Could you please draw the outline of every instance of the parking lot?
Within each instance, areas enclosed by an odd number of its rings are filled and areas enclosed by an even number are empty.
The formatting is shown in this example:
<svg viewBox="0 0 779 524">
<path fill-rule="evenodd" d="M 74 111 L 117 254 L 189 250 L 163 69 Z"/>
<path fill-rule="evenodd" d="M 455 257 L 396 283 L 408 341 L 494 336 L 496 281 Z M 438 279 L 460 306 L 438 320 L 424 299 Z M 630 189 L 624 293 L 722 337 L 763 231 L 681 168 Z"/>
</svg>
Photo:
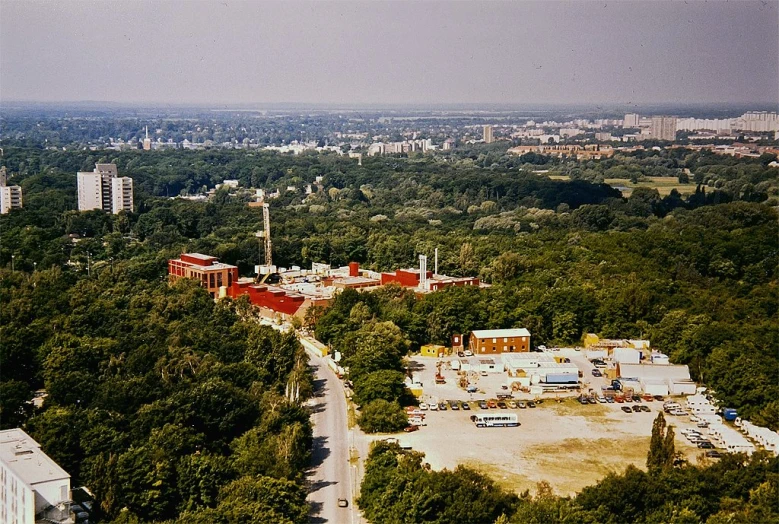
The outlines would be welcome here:
<svg viewBox="0 0 779 524">
<path fill-rule="evenodd" d="M 653 422 L 663 402 L 641 402 L 650 412 L 623 412 L 620 408 L 634 404 L 610 404 L 602 403 L 583 405 L 576 401 L 577 393 L 546 393 L 541 396 L 542 402 L 534 408 L 527 407 L 527 402 L 538 397 L 524 392 L 513 392 L 514 403 L 525 402 L 525 409 L 507 407 L 483 410 L 479 406 L 479 400 L 497 399 L 499 393 L 510 393 L 500 387 L 506 383 L 506 373 L 493 373 L 483 376 L 478 372 L 468 376 L 468 381 L 478 389 L 475 393 L 467 393 L 459 384 L 457 372 L 441 367 L 446 384 L 435 384 L 436 364 L 439 358 L 414 358 L 411 367 L 424 386 L 423 402 L 428 403 L 454 400 L 467 403 L 471 410 L 452 410 L 450 405 L 446 411 L 425 411 L 425 426 L 418 431 L 399 435 L 400 442 L 426 454 L 426 459 L 433 468 L 452 468 L 464 463 L 484 472 L 509 489 L 533 489 L 538 481 L 547 480 L 559 494 L 570 494 L 597 481 L 611 471 L 622 471 L 629 463 L 644 468 Z M 486 412 L 493 413 L 516 413 L 521 426 L 508 428 L 477 428 L 469 416 Z M 685 417 L 666 416 L 667 421 L 676 427 L 676 448 L 694 463 L 703 452 L 680 434 L 681 429 L 696 427 Z M 570 360 L 582 369 L 586 388 L 599 389 L 607 380 L 591 376 L 592 365 L 580 353 L 571 351 Z"/>
</svg>

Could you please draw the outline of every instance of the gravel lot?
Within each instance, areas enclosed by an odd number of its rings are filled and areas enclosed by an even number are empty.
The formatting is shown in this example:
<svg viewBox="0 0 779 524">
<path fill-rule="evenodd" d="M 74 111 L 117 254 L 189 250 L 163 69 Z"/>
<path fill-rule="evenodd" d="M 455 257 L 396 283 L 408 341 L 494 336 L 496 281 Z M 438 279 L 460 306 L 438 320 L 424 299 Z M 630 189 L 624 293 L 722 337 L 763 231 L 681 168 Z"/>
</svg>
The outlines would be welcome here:
<svg viewBox="0 0 779 524">
<path fill-rule="evenodd" d="M 547 480 L 559 494 L 571 494 L 583 487 L 594 483 L 611 471 L 622 471 L 629 463 L 644 468 L 653 421 L 663 404 L 657 401 L 646 403 L 652 412 L 624 413 L 620 409 L 624 404 L 600 404 L 583 406 L 571 398 L 564 399 L 562 395 L 545 394 L 543 403 L 533 409 L 488 410 L 517 412 L 521 426 L 513 428 L 476 428 L 469 416 L 480 412 L 477 400 L 495 398 L 506 378 L 505 372 L 473 377 L 479 391 L 471 395 L 457 386 L 456 371 L 442 370 L 448 383 L 438 386 L 434 382 L 436 358 L 413 358 L 412 366 L 425 386 L 423 400 L 468 400 L 473 410 L 426 412 L 427 425 L 416 432 L 400 434 L 400 442 L 426 454 L 426 459 L 434 469 L 453 468 L 460 464 L 467 464 L 486 473 L 507 488 L 517 490 L 532 489 L 541 480 Z M 669 423 L 676 426 L 677 446 L 692 462 L 703 453 L 678 434 L 682 428 L 695 426 L 683 417 L 666 416 Z M 569 349 L 572 361 L 579 365 L 591 387 L 598 389 L 606 381 L 590 376 L 591 367 L 582 354 Z M 514 400 L 528 400 L 532 398 L 529 394 L 515 392 Z"/>
</svg>

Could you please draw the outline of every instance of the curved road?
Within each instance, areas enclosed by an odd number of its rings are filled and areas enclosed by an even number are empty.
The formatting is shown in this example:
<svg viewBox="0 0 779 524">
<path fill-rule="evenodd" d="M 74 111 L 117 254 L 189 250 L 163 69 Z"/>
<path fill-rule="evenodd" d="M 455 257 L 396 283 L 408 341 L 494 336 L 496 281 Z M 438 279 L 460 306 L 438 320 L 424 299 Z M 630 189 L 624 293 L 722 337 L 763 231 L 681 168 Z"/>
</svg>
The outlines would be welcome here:
<svg viewBox="0 0 779 524">
<path fill-rule="evenodd" d="M 352 435 L 348 428 L 346 402 L 342 381 L 336 375 L 326 364 L 324 359 L 309 353 L 310 363 L 314 370 L 315 395 L 311 403 L 311 419 L 313 426 L 313 435 L 312 466 L 308 474 L 310 486 L 308 501 L 311 507 L 310 523 L 356 524 L 362 521 L 355 507 L 354 501 L 357 496 L 357 461 L 352 465 L 349 460 L 350 442 Z M 338 498 L 345 498 L 348 502 L 348 508 L 338 507 Z"/>
</svg>

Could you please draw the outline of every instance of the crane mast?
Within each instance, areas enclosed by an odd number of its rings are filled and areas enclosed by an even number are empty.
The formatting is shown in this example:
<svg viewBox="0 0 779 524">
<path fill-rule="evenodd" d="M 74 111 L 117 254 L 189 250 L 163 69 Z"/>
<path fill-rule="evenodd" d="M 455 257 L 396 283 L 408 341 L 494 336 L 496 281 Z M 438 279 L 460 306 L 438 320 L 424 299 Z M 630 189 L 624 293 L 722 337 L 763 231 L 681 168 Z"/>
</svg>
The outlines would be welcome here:
<svg viewBox="0 0 779 524">
<path fill-rule="evenodd" d="M 273 268 L 272 255 L 272 243 L 270 229 L 270 223 L 269 204 L 263 202 L 262 206 L 263 216 L 263 230 L 256 232 L 256 236 L 260 241 L 260 249 L 264 248 L 264 265 L 258 266 L 258 281 L 261 277 L 261 283 L 264 283 L 271 273 L 275 273 L 275 268 Z M 260 255 L 260 261 L 262 261 L 262 255 Z"/>
</svg>

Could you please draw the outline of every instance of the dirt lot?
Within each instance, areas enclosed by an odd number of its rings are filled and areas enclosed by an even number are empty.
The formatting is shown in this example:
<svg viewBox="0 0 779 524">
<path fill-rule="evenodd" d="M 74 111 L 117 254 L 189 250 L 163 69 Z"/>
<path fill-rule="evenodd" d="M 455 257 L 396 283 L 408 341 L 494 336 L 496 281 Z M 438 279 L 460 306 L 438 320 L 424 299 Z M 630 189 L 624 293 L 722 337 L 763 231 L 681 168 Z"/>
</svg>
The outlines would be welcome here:
<svg viewBox="0 0 779 524">
<path fill-rule="evenodd" d="M 629 464 L 644 467 L 653 421 L 661 407 L 661 402 L 646 403 L 651 413 L 625 413 L 620 410 L 621 404 L 582 405 L 570 398 L 558 403 L 554 394 L 548 394 L 543 403 L 533 408 L 509 410 L 516 413 L 522 426 L 514 428 L 476 428 L 469 416 L 480 411 L 476 401 L 495 397 L 506 377 L 504 372 L 477 377 L 480 392 L 470 395 L 456 385 L 455 372 L 444 370 L 447 384 L 435 385 L 433 378 L 437 358 L 414 358 L 414 367 L 425 387 L 425 400 L 468 400 L 473 410 L 427 412 L 426 419 L 428 424 L 419 431 L 400 435 L 400 442 L 426 454 L 427 461 L 436 469 L 453 468 L 460 464 L 469 465 L 489 475 L 503 486 L 520 491 L 534 488 L 537 482 L 545 479 L 561 494 L 571 494 L 583 487 L 594 483 L 611 471 L 621 471 Z M 688 460 L 695 461 L 701 453 L 678 434 L 678 430 L 693 425 L 682 418 L 668 417 L 669 422 L 677 426 L 677 449 L 687 455 Z M 573 361 L 589 374 L 591 367 L 582 354 L 569 350 Z M 514 399 L 530 399 L 530 395 L 514 393 Z M 600 380 L 589 376 L 594 387 L 599 387 Z"/>
</svg>

